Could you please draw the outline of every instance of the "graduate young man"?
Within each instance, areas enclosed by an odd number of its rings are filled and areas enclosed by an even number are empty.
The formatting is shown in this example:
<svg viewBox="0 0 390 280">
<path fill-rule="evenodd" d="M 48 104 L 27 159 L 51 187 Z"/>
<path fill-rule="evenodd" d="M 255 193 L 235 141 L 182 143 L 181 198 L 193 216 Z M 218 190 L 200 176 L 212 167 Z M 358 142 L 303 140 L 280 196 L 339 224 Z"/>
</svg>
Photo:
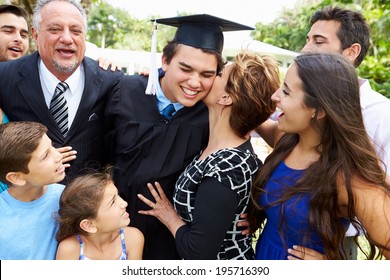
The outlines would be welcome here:
<svg viewBox="0 0 390 280">
<path fill-rule="evenodd" d="M 216 76 L 220 73 L 225 63 L 221 55 L 223 47 L 223 31 L 252 30 L 253 28 L 208 15 L 193 15 L 189 16 L 161 19 L 156 19 L 157 23 L 178 27 L 174 38 L 164 47 L 162 59 L 162 69 L 154 73 L 152 68 L 149 77 L 141 76 L 123 76 L 120 82 L 109 99 L 106 118 L 110 133 L 106 136 L 106 146 L 112 147 L 112 159 L 116 169 L 114 176 L 115 183 L 119 190 L 120 196 L 127 201 L 132 225 L 140 229 L 145 236 L 144 259 L 178 259 L 175 240 L 167 228 L 154 217 L 138 214 L 138 210 L 149 210 L 145 204 L 137 198 L 137 193 L 152 198 L 146 184 L 158 181 L 163 187 L 167 197 L 172 198 L 177 178 L 194 157 L 206 146 L 208 137 L 208 110 L 201 101 L 208 93 Z M 155 94 L 145 94 L 149 78 L 152 85 L 147 88 L 155 89 Z"/>
</svg>

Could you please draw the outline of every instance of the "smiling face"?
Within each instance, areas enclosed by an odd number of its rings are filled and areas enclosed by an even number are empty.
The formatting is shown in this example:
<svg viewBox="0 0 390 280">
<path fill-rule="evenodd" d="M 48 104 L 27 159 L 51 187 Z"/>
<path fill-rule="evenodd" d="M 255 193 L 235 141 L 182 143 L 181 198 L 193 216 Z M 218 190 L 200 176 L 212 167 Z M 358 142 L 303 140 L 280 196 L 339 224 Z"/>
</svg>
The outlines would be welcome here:
<svg viewBox="0 0 390 280">
<path fill-rule="evenodd" d="M 31 158 L 28 164 L 29 174 L 23 174 L 23 176 L 26 181 L 28 185 L 38 187 L 58 182 L 64 179 L 65 175 L 65 168 L 62 162 L 62 154 L 57 151 L 52 145 L 52 141 L 48 137 L 46 134 L 44 134 L 41 141 L 36 150 L 32 153 Z"/>
<path fill-rule="evenodd" d="M 308 129 L 312 129 L 311 124 L 311 120 L 314 116 L 315 112 L 315 108 L 309 108 L 304 105 L 304 100 L 305 94 L 302 88 L 302 83 L 298 76 L 296 64 L 292 64 L 286 74 L 283 86 L 274 93 L 271 98 L 276 103 L 277 109 L 280 113 L 278 117 L 278 128 L 283 131 L 289 133 L 301 133 Z"/>
<path fill-rule="evenodd" d="M 50 72 L 54 74 L 58 79 L 63 81 L 71 75 L 81 63 L 84 57 L 86 48 L 85 39 L 86 31 L 82 15 L 78 9 L 73 5 L 69 3 L 61 1 L 55 1 L 45 5 L 41 11 L 41 18 L 39 30 L 32 29 L 34 38 L 37 44 L 38 50 L 43 62 Z"/>
<path fill-rule="evenodd" d="M 103 195 L 97 215 L 97 217 L 94 221 L 95 225 L 99 232 L 111 232 L 122 227 L 128 226 L 130 222 L 129 214 L 126 212 L 127 202 L 125 201 L 119 196 L 118 191 L 112 181 L 106 187 Z"/>
<path fill-rule="evenodd" d="M 0 15 L 0 62 L 2 62 L 19 58 L 23 56 L 27 53 L 29 46 L 29 39 L 28 26 L 26 21 L 23 17 L 19 17 L 11 13 L 4 13 Z"/>
<path fill-rule="evenodd" d="M 172 102 L 178 102 L 187 107 L 193 106 L 207 95 L 213 83 L 217 73 L 217 58 L 212 54 L 206 53 L 199 49 L 184 45 L 179 45 L 176 53 L 169 64 L 163 56 L 162 67 L 165 72 L 165 75 L 162 79 L 161 83 L 162 89 L 166 97 Z"/>
</svg>

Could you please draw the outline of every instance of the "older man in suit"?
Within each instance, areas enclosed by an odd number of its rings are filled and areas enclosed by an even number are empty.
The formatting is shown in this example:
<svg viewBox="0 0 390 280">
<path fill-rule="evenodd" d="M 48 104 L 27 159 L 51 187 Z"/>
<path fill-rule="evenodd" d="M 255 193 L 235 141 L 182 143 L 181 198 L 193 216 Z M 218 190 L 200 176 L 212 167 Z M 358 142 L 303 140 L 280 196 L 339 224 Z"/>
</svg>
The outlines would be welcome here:
<svg viewBox="0 0 390 280">
<path fill-rule="evenodd" d="M 31 55 L 23 57 L 17 60 L 6 62 L 0 64 L 0 106 L 8 116 L 11 121 L 34 121 L 43 123 L 49 128 L 48 135 L 52 140 L 55 147 L 71 146 L 77 153 L 77 158 L 72 162 L 67 174 L 68 181 L 80 172 L 84 167 L 97 164 L 101 165 L 106 162 L 104 144 L 104 113 L 107 100 L 112 88 L 124 73 L 101 70 L 94 60 L 85 57 L 86 15 L 84 9 L 74 0 L 39 0 L 34 11 L 32 32 L 37 45 L 38 51 Z"/>
</svg>

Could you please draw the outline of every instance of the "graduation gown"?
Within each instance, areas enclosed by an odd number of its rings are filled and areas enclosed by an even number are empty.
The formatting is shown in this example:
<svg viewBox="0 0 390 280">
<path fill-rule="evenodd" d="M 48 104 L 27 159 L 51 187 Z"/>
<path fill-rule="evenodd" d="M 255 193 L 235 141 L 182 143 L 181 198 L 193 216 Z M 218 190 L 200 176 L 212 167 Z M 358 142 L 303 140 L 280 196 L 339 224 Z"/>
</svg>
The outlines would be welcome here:
<svg viewBox="0 0 390 280">
<path fill-rule="evenodd" d="M 111 97 L 106 110 L 106 119 L 109 132 L 106 137 L 106 145 L 111 148 L 111 158 L 115 168 L 114 177 L 115 183 L 119 191 L 120 196 L 128 202 L 128 210 L 131 220 L 130 225 L 139 228 L 145 236 L 144 259 L 175 259 L 179 258 L 176 250 L 174 238 L 167 228 L 156 218 L 139 214 L 139 210 L 151 210 L 148 206 L 138 199 L 137 194 L 140 193 L 154 201 L 147 187 L 147 183 L 159 182 L 168 198 L 172 199 L 176 181 L 184 169 L 201 150 L 207 145 L 208 137 L 208 114 L 207 107 L 201 102 L 192 107 L 185 107 L 179 111 L 168 121 L 161 116 L 157 107 L 157 97 L 153 95 L 146 95 L 145 91 L 148 78 L 141 76 L 123 76 Z"/>
</svg>

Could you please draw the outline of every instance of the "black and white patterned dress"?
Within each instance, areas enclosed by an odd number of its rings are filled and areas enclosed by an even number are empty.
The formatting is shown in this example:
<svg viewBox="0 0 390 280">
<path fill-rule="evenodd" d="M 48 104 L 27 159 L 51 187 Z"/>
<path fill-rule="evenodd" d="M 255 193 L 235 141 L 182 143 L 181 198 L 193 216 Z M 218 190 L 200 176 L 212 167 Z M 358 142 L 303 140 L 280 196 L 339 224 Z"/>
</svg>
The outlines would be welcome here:
<svg viewBox="0 0 390 280">
<path fill-rule="evenodd" d="M 257 170 L 262 163 L 257 157 L 249 140 L 238 147 L 223 149 L 213 153 L 204 159 L 199 161 L 200 154 L 190 163 L 178 179 L 173 199 L 175 209 L 181 217 L 187 224 L 178 229 L 176 236 L 176 245 L 180 256 L 186 259 L 254 259 L 251 238 L 241 234 L 242 228 L 237 227 L 237 223 L 241 220 L 239 215 L 247 212 L 250 188 Z"/>
</svg>

